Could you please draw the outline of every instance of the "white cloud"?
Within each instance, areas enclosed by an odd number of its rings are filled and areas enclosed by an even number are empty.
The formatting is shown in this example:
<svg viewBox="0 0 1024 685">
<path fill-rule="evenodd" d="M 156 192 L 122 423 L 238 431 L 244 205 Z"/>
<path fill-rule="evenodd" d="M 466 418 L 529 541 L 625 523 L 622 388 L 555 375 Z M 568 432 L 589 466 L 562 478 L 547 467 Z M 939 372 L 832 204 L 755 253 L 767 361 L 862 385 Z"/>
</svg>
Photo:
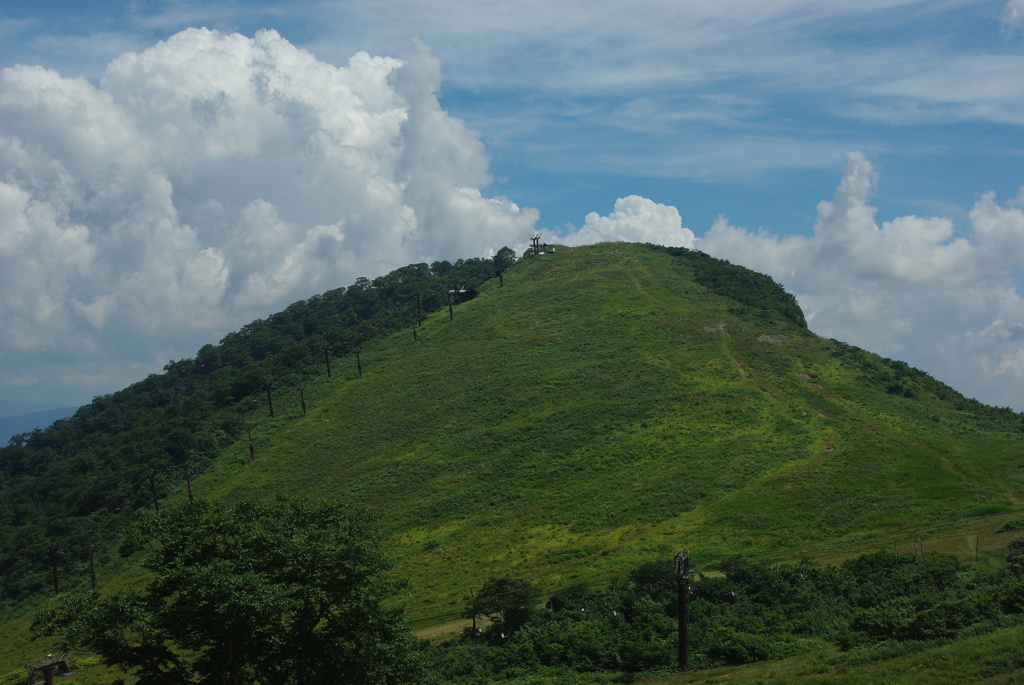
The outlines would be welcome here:
<svg viewBox="0 0 1024 685">
<path fill-rule="evenodd" d="M 682 225 L 682 220 L 676 207 L 659 204 L 642 197 L 632 195 L 615 201 L 613 212 L 607 216 L 600 216 L 595 211 L 586 216 L 584 226 L 578 229 L 572 228 L 564 235 L 560 236 L 549 231 L 544 232 L 546 240 L 572 246 L 602 242 L 646 242 L 670 246 L 693 247 L 694 233 Z"/>
<path fill-rule="evenodd" d="M 852 140 L 864 141 L 863 131 L 846 134 L 851 119 L 870 123 L 999 122 L 1022 123 L 1024 57 L 995 37 L 995 25 L 976 19 L 992 12 L 985 0 L 913 0 L 846 3 L 785 0 L 770 3 L 654 0 L 631 3 L 455 2 L 443 0 L 425 5 L 404 0 L 383 0 L 367 5 L 344 3 L 315 7 L 328 29 L 310 43 L 319 55 L 339 51 L 338 35 L 360 44 L 387 44 L 418 30 L 439 46 L 452 83 L 466 91 L 487 93 L 482 105 L 468 107 L 478 128 L 529 149 L 545 169 L 590 164 L 643 176 L 645 168 L 668 168 L 682 177 L 700 177 L 702 166 L 672 163 L 705 147 L 781 149 L 787 154 L 773 162 L 765 154 L 716 156 L 711 149 L 700 161 L 729 168 L 733 176 L 749 169 L 832 165 L 834 148 L 848 149 Z M 1022 0 L 1011 0 L 1003 14 L 1003 26 L 1016 25 Z M 908 144 L 898 134 L 890 138 L 891 148 Z M 518 116 L 508 118 L 505 103 L 512 104 Z"/>
<path fill-rule="evenodd" d="M 480 190 L 489 184 L 487 155 L 477 135 L 441 109 L 436 96 L 440 83 L 440 62 L 418 41 L 406 61 L 358 53 L 342 68 L 322 62 L 269 30 L 252 37 L 191 28 L 140 53 L 125 53 L 110 63 L 98 85 L 38 67 L 16 66 L 0 71 L 0 319 L 0 343 L 10 366 L 0 370 L 0 382 L 12 383 L 22 374 L 18 365 L 43 348 L 65 366 L 36 372 L 42 389 L 57 394 L 59 383 L 93 388 L 121 381 L 124 367 L 154 370 L 170 355 L 185 356 L 231 329 L 309 295 L 415 261 L 482 255 L 529 235 L 538 215 L 503 198 L 486 198 Z"/>
<path fill-rule="evenodd" d="M 38 383 L 38 379 L 30 375 L 24 375 L 6 379 L 0 383 L 0 385 L 21 387 L 34 385 Z"/>
<path fill-rule="evenodd" d="M 1011 35 L 1020 31 L 1024 26 L 1024 0 L 1009 0 L 1004 7 L 999 19 L 1004 34 Z"/>
<path fill-rule="evenodd" d="M 996 40 L 989 0 L 882 0 L 852 3 L 781 0 L 768 3 L 720 0 L 615 2 L 479 2 L 384 0 L 372 3 L 334 2 L 288 3 L 272 0 L 244 3 L 183 2 L 141 4 L 130 12 L 81 11 L 51 15 L 33 30 L 11 26 L 12 40 L 0 44 L 5 63 L 29 59 L 95 76 L 113 53 L 188 25 L 252 28 L 269 25 L 286 27 L 319 57 L 340 63 L 358 49 L 387 53 L 417 31 L 437 45 L 446 65 L 448 83 L 463 94 L 458 105 L 474 126 L 515 146 L 518 158 L 530 157 L 533 169 L 598 168 L 641 176 L 651 173 L 689 178 L 751 178 L 783 168 L 830 168 L 850 145 L 906 151 L 914 137 L 897 132 L 869 142 L 863 129 L 847 132 L 852 119 L 870 126 L 943 122 L 1024 122 L 1024 89 L 1016 76 L 1024 69 L 1024 58 L 1006 41 Z M 1021 0 L 1009 0 L 1002 12 L 1003 31 L 1019 30 Z M 1012 143 L 991 147 L 1004 152 Z"/>
<path fill-rule="evenodd" d="M 1024 302 L 1017 291 L 1013 273 L 1024 266 L 1024 212 L 1012 202 L 1000 206 L 991 192 L 981 196 L 970 213 L 970 236 L 956 238 L 950 219 L 906 216 L 878 225 L 875 220 L 876 209 L 868 203 L 877 179 L 871 163 L 862 155 L 854 152 L 833 200 L 820 202 L 813 236 L 780 237 L 764 231 L 751 233 L 720 218 L 697 244 L 697 248 L 772 275 L 796 294 L 814 332 L 846 341 L 928 370 L 965 393 L 993 403 L 1021 407 L 1021 400 L 1006 375 L 1024 376 Z"/>
</svg>

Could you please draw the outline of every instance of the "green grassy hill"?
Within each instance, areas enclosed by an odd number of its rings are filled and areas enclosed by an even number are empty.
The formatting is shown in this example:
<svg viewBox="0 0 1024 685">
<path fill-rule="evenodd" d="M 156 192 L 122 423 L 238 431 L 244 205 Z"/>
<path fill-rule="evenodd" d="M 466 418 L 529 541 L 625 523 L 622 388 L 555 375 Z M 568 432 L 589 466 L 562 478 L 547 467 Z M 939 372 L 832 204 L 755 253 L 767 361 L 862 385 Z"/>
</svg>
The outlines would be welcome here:
<svg viewBox="0 0 1024 685">
<path fill-rule="evenodd" d="M 905 538 L 971 522 L 973 517 L 1013 511 L 1024 489 L 1024 454 L 1018 414 L 986 411 L 921 373 L 809 332 L 782 308 L 751 307 L 697 282 L 708 277 L 701 262 L 639 245 L 607 244 L 528 258 L 511 270 L 502 289 L 492 280 L 473 301 L 427 319 L 415 342 L 406 331 L 363 353 L 363 377 L 334 378 L 304 418 L 295 411 L 263 424 L 254 434 L 259 458 L 250 464 L 247 445 L 240 444 L 195 486 L 205 496 L 226 497 L 283 492 L 352 498 L 377 512 L 411 588 L 413 614 L 441 613 L 489 575 L 512 573 L 554 587 L 577 581 L 597 582 L 636 564 L 688 546 L 705 566 L 730 552 L 795 556 L 808 544 L 856 545 L 895 533 Z"/>
<path fill-rule="evenodd" d="M 482 287 L 477 298 L 427 317 L 415 337 L 407 329 L 363 346 L 361 378 L 352 363 L 337 361 L 334 377 L 305 382 L 308 412 L 304 417 L 295 396 L 280 389 L 275 419 L 255 405 L 254 462 L 245 439 L 233 445 L 193 484 L 197 497 L 232 497 L 281 494 L 350 498 L 376 512 L 401 575 L 409 581 L 408 605 L 413 619 L 457 612 L 469 590 L 490 576 L 511 575 L 534 580 L 547 591 L 580 582 L 599 584 L 639 564 L 688 547 L 699 570 L 707 571 L 727 555 L 740 552 L 756 558 L 833 557 L 885 545 L 964 538 L 964 532 L 987 530 L 1018 513 L 1024 490 L 1024 440 L 1020 415 L 969 400 L 917 370 L 809 332 L 794 301 L 767 278 L 694 252 L 605 243 L 528 257 Z"/>
</svg>

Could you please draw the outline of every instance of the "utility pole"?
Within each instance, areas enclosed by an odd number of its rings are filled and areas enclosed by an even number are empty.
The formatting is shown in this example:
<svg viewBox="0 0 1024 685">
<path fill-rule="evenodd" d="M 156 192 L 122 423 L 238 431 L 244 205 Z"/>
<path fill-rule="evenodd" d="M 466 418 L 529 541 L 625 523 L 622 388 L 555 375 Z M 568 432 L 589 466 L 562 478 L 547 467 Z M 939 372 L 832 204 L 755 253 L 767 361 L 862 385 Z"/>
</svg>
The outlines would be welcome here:
<svg viewBox="0 0 1024 685">
<path fill-rule="evenodd" d="M 262 386 L 262 389 L 266 390 L 268 403 L 270 417 L 273 418 L 274 416 L 274 410 L 272 402 L 272 391 L 278 388 L 277 386 L 272 384 L 270 381 L 266 381 Z"/>
<path fill-rule="evenodd" d="M 300 399 L 303 416 L 306 416 L 307 411 L 307 407 L 304 395 L 305 386 L 299 386 Z"/>
<path fill-rule="evenodd" d="M 251 461 L 255 461 L 255 451 L 253 442 L 251 434 L 251 427 L 247 429 L 248 437 L 248 444 L 251 460 Z"/>
<path fill-rule="evenodd" d="M 187 490 L 189 502 L 192 503 L 194 502 L 194 498 L 192 486 L 192 480 L 195 474 L 190 471 L 186 471 L 184 475 L 185 480 L 187 485 Z"/>
<path fill-rule="evenodd" d="M 322 345 L 326 366 L 327 371 L 327 375 L 330 379 L 331 375 L 330 354 L 330 344 L 326 342 Z"/>
<path fill-rule="evenodd" d="M 422 326 L 421 302 L 421 296 L 418 292 L 416 296 L 417 304 L 417 324 Z"/>
<path fill-rule="evenodd" d="M 418 342 L 418 338 L 416 328 L 417 327 L 413 326 L 412 331 L 414 342 L 414 343 Z"/>
<path fill-rule="evenodd" d="M 678 551 L 675 557 L 675 576 L 677 584 L 678 624 L 678 671 L 688 671 L 688 582 L 690 573 L 689 554 L 688 547 Z"/>
<path fill-rule="evenodd" d="M 449 311 L 450 321 L 454 320 L 453 319 L 453 314 L 452 297 L 451 288 L 449 287 L 447 295 L 448 311 Z"/>
<path fill-rule="evenodd" d="M 358 375 L 360 379 L 362 376 L 361 353 L 361 347 L 356 346 L 355 350 L 357 361 L 357 365 Z"/>
</svg>

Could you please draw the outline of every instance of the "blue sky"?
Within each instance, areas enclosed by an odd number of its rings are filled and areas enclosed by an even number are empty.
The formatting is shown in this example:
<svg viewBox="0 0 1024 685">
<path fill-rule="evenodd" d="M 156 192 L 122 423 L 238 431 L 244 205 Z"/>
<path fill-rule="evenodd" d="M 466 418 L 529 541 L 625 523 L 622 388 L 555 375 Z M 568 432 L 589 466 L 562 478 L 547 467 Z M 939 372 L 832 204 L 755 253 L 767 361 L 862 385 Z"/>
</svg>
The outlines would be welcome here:
<svg viewBox="0 0 1024 685">
<path fill-rule="evenodd" d="M 132 2 L 6 2 L 0 19 L 0 272 L 0 397 L 11 400 L 80 403 L 123 386 L 297 299 L 414 261 L 483 254 L 504 244 L 522 245 L 534 229 L 571 244 L 611 239 L 648 240 L 688 245 L 768 273 L 797 295 L 816 331 L 913 364 L 980 400 L 1024 410 L 1021 275 L 1024 265 L 1024 0 L 827 3 L 813 0 L 622 2 L 171 2 L 140 0 Z"/>
</svg>

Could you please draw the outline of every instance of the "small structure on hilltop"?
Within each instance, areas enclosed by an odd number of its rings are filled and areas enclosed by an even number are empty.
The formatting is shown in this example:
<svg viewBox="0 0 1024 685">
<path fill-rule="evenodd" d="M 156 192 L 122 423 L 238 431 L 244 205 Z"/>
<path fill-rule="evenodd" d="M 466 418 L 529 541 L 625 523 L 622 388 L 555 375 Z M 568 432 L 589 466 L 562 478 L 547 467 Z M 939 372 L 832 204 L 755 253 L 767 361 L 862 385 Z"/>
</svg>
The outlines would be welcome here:
<svg viewBox="0 0 1024 685">
<path fill-rule="evenodd" d="M 541 254 L 554 253 L 556 248 L 545 243 L 540 244 L 541 233 L 536 233 L 531 236 L 531 247 L 526 254 L 530 254 L 530 250 L 532 250 L 532 254 L 536 255 Z"/>
<path fill-rule="evenodd" d="M 43 683 L 46 685 L 52 685 L 53 681 L 54 675 L 63 676 L 71 675 L 72 671 L 69 664 L 70 654 L 66 652 L 58 659 L 38 664 L 27 664 L 28 676 L 25 682 L 28 685 L 36 685 Z M 47 656 L 49 659 L 52 655 Z"/>
</svg>

